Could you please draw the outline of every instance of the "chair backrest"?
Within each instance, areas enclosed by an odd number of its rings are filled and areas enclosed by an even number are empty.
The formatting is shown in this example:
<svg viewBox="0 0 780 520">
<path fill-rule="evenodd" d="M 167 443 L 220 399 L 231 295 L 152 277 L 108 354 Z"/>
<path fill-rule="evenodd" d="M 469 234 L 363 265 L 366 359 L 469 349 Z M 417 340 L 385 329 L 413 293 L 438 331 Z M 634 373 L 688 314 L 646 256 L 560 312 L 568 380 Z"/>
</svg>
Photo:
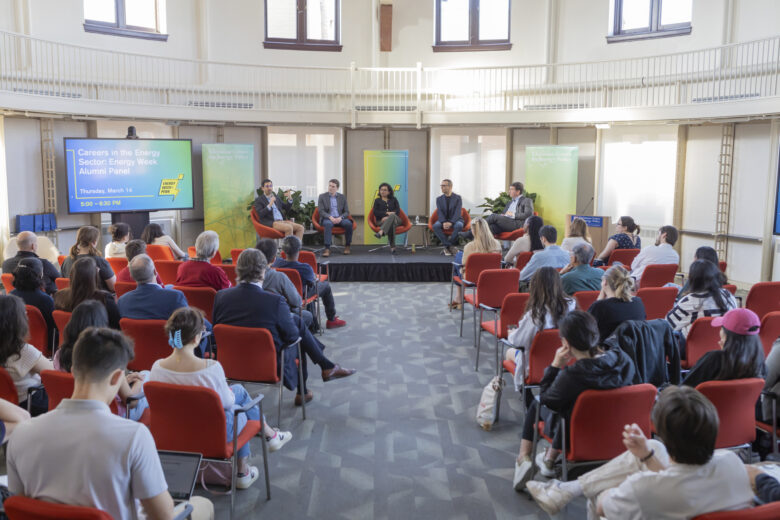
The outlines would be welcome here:
<svg viewBox="0 0 780 520">
<path fill-rule="evenodd" d="M 236 286 L 236 266 L 231 264 L 220 264 L 219 266 L 225 273 L 232 286 Z"/>
<path fill-rule="evenodd" d="M 164 328 L 166 320 L 136 320 L 123 317 L 120 321 L 120 330 L 134 340 L 134 359 L 128 364 L 128 368 L 135 371 L 150 370 L 155 361 L 167 357 L 172 352 Z"/>
<path fill-rule="evenodd" d="M 780 310 L 780 282 L 758 282 L 752 286 L 746 298 L 745 307 L 753 311 L 762 319 L 768 312 Z"/>
<path fill-rule="evenodd" d="M 214 265 L 218 265 L 222 264 L 222 257 L 218 249 L 215 255 L 209 262 Z M 188 253 L 187 253 L 190 258 L 197 258 L 197 252 L 195 246 L 189 246 L 188 249 Z"/>
<path fill-rule="evenodd" d="M 632 263 L 634 258 L 640 253 L 640 249 L 614 249 L 610 255 L 608 260 L 607 265 L 610 266 L 617 262 L 621 263 L 629 269 Z"/>
<path fill-rule="evenodd" d="M 260 223 L 259 218 L 253 206 L 250 212 L 251 220 L 257 234 L 259 236 L 262 238 L 283 239 L 285 235 L 281 232 L 270 227 L 264 225 Z"/>
<path fill-rule="evenodd" d="M 128 292 L 135 290 L 137 287 L 137 282 L 115 282 L 115 291 L 117 298 L 119 298 Z"/>
<path fill-rule="evenodd" d="M 303 297 L 303 291 L 302 280 L 298 271 L 294 269 L 290 268 L 274 268 L 279 272 L 285 274 L 292 282 L 301 297 Z"/>
<path fill-rule="evenodd" d="M 49 342 L 49 333 L 47 325 L 40 310 L 36 307 L 29 305 L 25 305 L 29 329 L 28 342 L 48 356 L 49 352 L 48 346 Z"/>
<path fill-rule="evenodd" d="M 764 380 L 755 378 L 724 381 L 710 381 L 699 384 L 696 389 L 706 396 L 713 404 L 717 410 L 719 418 L 719 428 L 715 446 L 716 449 L 733 447 L 752 442 L 756 439 L 755 420 L 756 403 L 764 386 Z"/>
<path fill-rule="evenodd" d="M 545 370 L 552 362 L 554 358 L 556 350 L 562 345 L 558 329 L 548 329 L 538 332 L 535 336 L 531 344 L 528 354 L 528 374 L 526 378 L 526 384 L 538 384 L 541 380 Z"/>
<path fill-rule="evenodd" d="M 501 255 L 498 253 L 471 253 L 468 257 L 462 273 L 465 280 L 475 283 L 477 282 L 480 274 L 483 270 L 490 269 L 499 269 L 501 265 Z"/>
<path fill-rule="evenodd" d="M 718 264 L 719 268 L 721 272 L 725 273 L 727 268 L 727 262 L 725 261 L 719 261 Z"/>
<path fill-rule="evenodd" d="M 204 458 L 227 458 L 226 445 L 227 441 L 225 415 L 219 395 L 212 389 L 204 387 L 179 385 L 151 381 L 144 384 L 144 393 L 148 401 L 151 412 L 150 430 L 154 438 L 157 449 L 201 453 Z"/>
<path fill-rule="evenodd" d="M 67 325 L 71 317 L 71 313 L 66 311 L 58 310 L 53 310 L 52 316 L 56 326 L 59 333 L 59 346 L 64 342 L 65 336 L 64 332 Z"/>
<path fill-rule="evenodd" d="M 662 287 L 668 283 L 672 283 L 678 270 L 678 264 L 654 264 L 647 266 L 642 274 L 640 282 L 640 287 L 646 288 L 651 287 Z"/>
<path fill-rule="evenodd" d="M 649 438 L 651 434 L 651 412 L 657 393 L 656 387 L 647 383 L 608 390 L 586 390 L 578 396 L 571 415 L 570 424 L 570 448 L 567 454 L 569 460 L 584 461 L 609 460 L 626 451 L 621 434 L 626 424 L 637 424 Z"/>
<path fill-rule="evenodd" d="M 642 301 L 645 308 L 647 320 L 658 319 L 664 319 L 669 311 L 673 308 L 678 292 L 677 287 L 644 287 L 637 290 L 637 295 Z"/>
<path fill-rule="evenodd" d="M 19 403 L 16 388 L 13 379 L 4 367 L 0 367 L 0 398 L 4 399 L 14 404 L 18 405 Z"/>
<path fill-rule="evenodd" d="M 522 252 L 517 255 L 515 262 L 515 266 L 518 270 L 522 270 L 528 263 L 533 256 L 534 252 Z"/>
<path fill-rule="evenodd" d="M 153 261 L 162 260 L 166 260 L 171 261 L 175 260 L 173 253 L 169 246 L 165 245 L 146 244 L 146 253 Z"/>
<path fill-rule="evenodd" d="M 298 258 L 300 262 L 308 264 L 312 269 L 315 274 L 319 273 L 318 265 L 316 257 L 314 253 L 310 251 L 300 250 Z"/>
<path fill-rule="evenodd" d="M 168 260 L 156 260 L 154 262 L 155 268 L 160 276 L 164 284 L 173 284 L 176 282 L 179 266 L 183 263 L 182 261 Z"/>
<path fill-rule="evenodd" d="M 272 335 L 267 329 L 231 326 L 231 325 L 218 324 L 213 327 L 215 341 L 219 346 L 219 361 L 222 365 L 228 379 L 257 382 L 276 383 L 280 380 L 278 375 L 276 350 Z"/>
<path fill-rule="evenodd" d="M 508 337 L 508 325 L 516 326 L 524 314 L 527 302 L 531 294 L 527 293 L 509 292 L 504 298 L 501 308 L 500 316 L 501 326 L 500 337 L 504 338 Z"/>
<path fill-rule="evenodd" d="M 55 279 L 55 283 L 57 290 L 61 290 L 69 287 L 70 282 L 69 278 L 59 277 Z"/>
<path fill-rule="evenodd" d="M 57 258 L 58 265 L 61 267 L 67 255 L 58 255 Z"/>
<path fill-rule="evenodd" d="M 578 305 L 579 309 L 587 311 L 590 307 L 597 299 L 601 291 L 577 291 L 572 295 L 576 301 Z"/>
<path fill-rule="evenodd" d="M 710 325 L 715 317 L 703 317 L 695 320 L 690 329 L 687 337 L 685 346 L 686 352 L 686 366 L 691 367 L 707 352 L 720 349 L 719 342 L 720 338 L 719 333 L 719 329 Z"/>
<path fill-rule="evenodd" d="M 723 284 L 723 288 L 729 291 L 732 295 L 736 296 L 737 286 L 733 284 Z"/>
<path fill-rule="evenodd" d="M 513 293 L 518 291 L 519 279 L 520 270 L 514 269 L 486 269 L 481 272 L 477 280 L 476 297 L 476 301 L 477 305 L 482 304 L 492 307 L 497 308 L 501 306 L 506 295 Z"/>
<path fill-rule="evenodd" d="M 128 266 L 128 261 L 126 257 L 107 257 L 106 259 L 111 267 L 115 274 L 118 273 Z"/>
<path fill-rule="evenodd" d="M 773 311 L 764 315 L 761 324 L 759 336 L 762 342 L 765 358 L 768 356 L 772 348 L 773 343 L 780 337 L 780 311 Z"/>
<path fill-rule="evenodd" d="M 240 254 L 245 250 L 241 249 L 235 248 L 230 251 L 232 263 L 235 266 L 237 263 L 238 258 Z"/>
<path fill-rule="evenodd" d="M 3 273 L 0 276 L 4 289 L 7 295 L 14 290 L 13 283 L 14 277 L 13 273 Z"/>
<path fill-rule="evenodd" d="M 62 399 L 68 398 L 73 394 L 74 386 L 74 379 L 72 373 L 53 370 L 43 370 L 40 374 L 42 382 L 48 396 L 48 410 L 50 411 L 58 406 Z"/>
<path fill-rule="evenodd" d="M 746 509 L 734 511 L 724 511 L 709 513 L 693 517 L 693 520 L 775 520 L 780 518 L 780 502 L 771 502 L 766 504 Z"/>
<path fill-rule="evenodd" d="M 6 514 L 10 520 L 113 520 L 111 516 L 104 511 L 89 507 L 60 504 L 17 495 L 9 497 L 3 504 Z"/>
<path fill-rule="evenodd" d="M 213 288 L 209 287 L 174 286 L 175 289 L 182 291 L 187 299 L 189 306 L 201 309 L 205 314 L 207 320 L 212 321 L 212 313 L 216 292 Z"/>
</svg>

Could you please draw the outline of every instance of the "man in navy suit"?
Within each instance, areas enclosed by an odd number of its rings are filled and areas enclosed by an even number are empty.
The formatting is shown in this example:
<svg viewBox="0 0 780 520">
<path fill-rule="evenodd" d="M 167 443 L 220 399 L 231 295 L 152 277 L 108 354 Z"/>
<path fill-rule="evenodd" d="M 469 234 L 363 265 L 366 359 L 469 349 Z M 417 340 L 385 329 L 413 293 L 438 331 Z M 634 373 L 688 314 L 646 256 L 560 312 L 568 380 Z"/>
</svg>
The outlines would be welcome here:
<svg viewBox="0 0 780 520">
<path fill-rule="evenodd" d="M 440 185 L 442 193 L 436 200 L 438 220 L 433 225 L 433 231 L 444 247 L 443 254 L 448 255 L 453 255 L 457 253 L 457 246 L 460 232 L 463 230 L 464 224 L 461 214 L 462 206 L 462 201 L 461 197 L 452 191 L 452 181 L 448 179 L 443 179 Z M 452 232 L 448 237 L 443 230 L 449 230 Z"/>
<path fill-rule="evenodd" d="M 345 369 L 329 360 L 323 353 L 321 344 L 315 339 L 298 316 L 291 313 L 289 306 L 283 297 L 263 290 L 262 285 L 267 263 L 264 254 L 256 249 L 246 249 L 239 256 L 236 266 L 237 283 L 236 287 L 222 290 L 216 294 L 213 310 L 214 323 L 267 329 L 271 333 L 278 354 L 283 347 L 301 337 L 301 350 L 316 364 L 322 369 L 322 380 L 327 381 L 352 375 L 356 371 L 349 369 Z M 312 392 L 306 389 L 305 382 L 308 376 L 306 355 L 301 361 L 304 381 L 299 383 L 293 355 L 285 356 L 284 377 L 286 386 L 291 389 L 303 384 L 306 401 L 310 401 L 313 396 Z M 294 400 L 296 405 L 303 404 L 299 393 Z"/>
<path fill-rule="evenodd" d="M 284 219 L 284 212 L 290 209 L 292 205 L 292 201 L 291 190 L 284 191 L 284 196 L 288 198 L 285 202 L 281 202 L 274 194 L 273 187 L 273 182 L 269 179 L 264 179 L 261 184 L 262 194 L 255 199 L 253 206 L 259 220 L 262 225 L 273 228 L 285 234 L 285 236 L 294 235 L 303 240 L 304 227 L 300 224 Z"/>
</svg>

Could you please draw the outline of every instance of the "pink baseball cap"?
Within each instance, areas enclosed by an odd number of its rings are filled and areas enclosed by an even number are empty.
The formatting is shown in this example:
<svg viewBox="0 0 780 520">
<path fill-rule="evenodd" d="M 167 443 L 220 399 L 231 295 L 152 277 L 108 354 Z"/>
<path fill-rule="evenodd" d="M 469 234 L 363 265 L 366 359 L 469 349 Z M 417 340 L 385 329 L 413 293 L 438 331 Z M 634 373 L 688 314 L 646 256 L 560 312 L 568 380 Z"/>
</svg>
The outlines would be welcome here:
<svg viewBox="0 0 780 520">
<path fill-rule="evenodd" d="M 756 313 L 746 308 L 738 308 L 728 311 L 724 316 L 714 318 L 711 323 L 712 327 L 722 327 L 734 333 L 742 335 L 758 335 L 760 328 L 760 320 Z"/>
</svg>

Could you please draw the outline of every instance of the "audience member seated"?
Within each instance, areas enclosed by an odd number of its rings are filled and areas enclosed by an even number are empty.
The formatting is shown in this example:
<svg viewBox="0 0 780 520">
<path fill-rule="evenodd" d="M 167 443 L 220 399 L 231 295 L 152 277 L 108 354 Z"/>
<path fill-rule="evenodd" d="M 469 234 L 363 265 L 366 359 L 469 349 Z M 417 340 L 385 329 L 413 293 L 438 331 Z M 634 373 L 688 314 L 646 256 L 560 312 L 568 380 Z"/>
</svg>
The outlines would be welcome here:
<svg viewBox="0 0 780 520">
<path fill-rule="evenodd" d="M 255 248 L 262 252 L 265 257 L 268 264 L 263 281 L 263 289 L 267 291 L 281 296 L 285 299 L 293 313 L 300 313 L 303 320 L 307 328 L 311 327 L 313 323 L 313 315 L 307 309 L 301 309 L 302 303 L 302 298 L 295 286 L 289 277 L 273 268 L 272 265 L 277 258 L 277 247 L 276 240 L 266 238 L 257 241 Z"/>
<path fill-rule="evenodd" d="M 156 223 L 149 223 L 144 229 L 141 236 L 141 240 L 148 245 L 161 245 L 169 247 L 175 260 L 183 261 L 187 259 L 187 253 L 181 250 L 170 236 L 165 234 L 161 226 Z"/>
<path fill-rule="evenodd" d="M 707 260 L 718 266 L 719 271 L 720 269 L 719 262 L 716 250 L 714 248 L 707 246 L 700 246 L 695 252 L 693 261 L 702 260 Z M 678 301 L 683 295 L 690 293 L 690 280 L 688 277 L 680 290 L 677 297 Z M 727 279 L 724 273 L 721 272 L 721 284 L 723 285 L 727 283 Z"/>
<path fill-rule="evenodd" d="M 173 350 L 170 356 L 156 361 L 152 366 L 150 380 L 154 381 L 187 386 L 200 386 L 212 389 L 219 395 L 224 407 L 228 440 L 233 438 L 234 427 L 240 434 L 248 420 L 260 421 L 259 407 L 255 406 L 245 413 L 239 414 L 235 426 L 233 410 L 244 406 L 252 400 L 245 388 L 237 383 L 228 387 L 223 367 L 217 360 L 201 359 L 195 356 L 194 351 L 201 341 L 205 331 L 202 310 L 187 307 L 176 310 L 166 324 L 165 329 Z M 259 478 L 258 468 L 249 464 L 250 444 L 246 443 L 238 452 L 238 463 L 236 487 L 240 489 L 246 489 Z M 271 428 L 263 416 L 262 423 L 269 451 L 277 451 L 292 438 L 291 433 Z"/>
<path fill-rule="evenodd" d="M 70 286 L 57 292 L 54 297 L 55 309 L 71 312 L 82 302 L 89 299 L 97 300 L 106 307 L 110 328 L 119 329 L 120 314 L 116 301 L 111 293 L 98 288 L 98 270 L 92 257 L 82 257 L 76 261 L 70 271 Z"/>
<path fill-rule="evenodd" d="M 584 219 L 577 217 L 571 221 L 568 234 L 563 240 L 560 248 L 570 252 L 573 252 L 575 246 L 582 244 L 592 246 L 592 240 L 590 236 L 587 224 Z"/>
<path fill-rule="evenodd" d="M 526 375 L 529 349 L 536 334 L 543 330 L 558 328 L 559 321 L 576 308 L 576 302 L 573 298 L 567 297 L 562 287 L 561 278 L 554 268 L 542 267 L 532 277 L 529 289 L 530 293 L 525 309 L 525 313 L 518 323 L 516 328 L 509 333 L 508 341 L 517 348 L 508 348 L 505 354 L 506 359 L 516 362 L 515 383 L 517 388 Z"/>
<path fill-rule="evenodd" d="M 636 280 L 638 285 L 641 285 L 641 277 L 645 269 L 649 265 L 666 264 L 679 264 L 679 255 L 673 247 L 677 241 L 679 235 L 677 229 L 672 226 L 668 225 L 660 228 L 654 245 L 642 249 L 632 262 L 631 267 L 631 274 Z"/>
<path fill-rule="evenodd" d="M 23 231 L 16 236 L 18 251 L 15 256 L 5 260 L 2 265 L 2 273 L 13 273 L 18 263 L 25 258 L 37 258 L 41 261 L 43 272 L 44 286 L 46 294 L 54 294 L 57 290 L 55 279 L 60 277 L 60 270 L 47 260 L 39 257 L 36 252 L 38 247 L 37 236 L 33 232 L 27 231 Z"/>
<path fill-rule="evenodd" d="M 561 269 L 568 265 L 570 260 L 570 254 L 556 245 L 557 237 L 557 232 L 556 228 L 550 225 L 545 225 L 540 229 L 539 234 L 544 249 L 535 252 L 527 264 L 520 272 L 520 280 L 525 281 L 529 280 L 536 270 L 542 267 L 551 267 L 557 269 Z"/>
<path fill-rule="evenodd" d="M 19 425 L 7 448 L 8 486 L 12 494 L 60 503 L 97 508 L 106 512 L 116 519 L 148 518 L 161 520 L 173 518 L 175 511 L 151 433 L 145 426 L 112 414 L 107 404 L 112 401 L 125 378 L 124 372 L 133 355 L 132 343 L 117 330 L 90 328 L 82 333 L 73 351 L 74 392 L 71 398 L 62 400 L 55 410 Z M 190 504 L 194 507 L 193 518 L 213 518 L 213 506 L 207 499 L 192 497 Z M 137 499 L 144 511 L 137 510 Z"/>
<path fill-rule="evenodd" d="M 321 345 L 312 335 L 297 315 L 292 314 L 286 301 L 280 296 L 263 290 L 262 286 L 267 264 L 264 254 L 255 249 L 246 249 L 239 255 L 236 266 L 237 286 L 217 293 L 213 309 L 214 323 L 266 329 L 272 334 L 277 351 L 301 337 L 301 350 L 316 364 L 321 367 L 323 382 L 352 375 L 356 371 L 349 369 L 345 369 L 333 363 L 323 354 Z M 295 355 L 285 355 L 285 364 L 278 369 L 284 371 L 285 386 L 294 390 L 298 384 L 302 385 L 308 403 L 313 397 L 312 392 L 306 389 L 307 368 L 306 355 L 301 361 L 304 381 L 298 382 L 298 373 L 295 362 Z M 302 404 L 300 395 L 296 395 L 296 404 Z"/>
<path fill-rule="evenodd" d="M 521 491 L 530 477 L 533 464 L 531 458 L 537 408 L 541 403 L 540 419 L 545 422 L 545 428 L 553 438 L 552 447 L 536 456 L 542 475 L 553 478 L 555 460 L 561 451 L 562 439 L 559 416 L 568 421 L 578 396 L 588 389 L 602 390 L 620 388 L 631 384 L 634 374 L 634 363 L 621 349 L 602 350 L 598 345 L 598 330 L 594 318 L 585 311 L 574 310 L 561 319 L 559 326 L 562 346 L 558 348 L 551 366 L 546 368 L 542 381 L 539 401 L 534 400 L 525 415 L 520 451 L 516 461 L 514 483 L 515 490 Z"/>
<path fill-rule="evenodd" d="M 614 265 L 607 270 L 602 278 L 600 295 L 587 311 L 597 320 L 600 336 L 600 343 L 610 336 L 621 323 L 628 320 L 646 320 L 646 312 L 642 300 L 634 295 L 634 281 L 626 269 L 620 265 Z"/>
<path fill-rule="evenodd" d="M 330 284 L 326 281 L 317 282 L 317 277 L 312 268 L 309 264 L 298 261 L 301 245 L 300 240 L 294 236 L 288 236 L 283 239 L 282 245 L 282 249 L 287 258 L 277 258 L 273 264 L 274 268 L 286 268 L 296 270 L 300 275 L 303 285 L 307 290 L 307 294 L 312 294 L 315 289 L 323 303 L 327 319 L 326 326 L 327 329 L 336 328 L 346 325 L 345 321 L 340 319 L 336 314 L 336 309 L 335 302 Z"/>
<path fill-rule="evenodd" d="M 488 225 L 490 230 L 493 235 L 497 235 L 503 232 L 510 232 L 522 227 L 525 221 L 534 214 L 534 209 L 533 200 L 524 195 L 524 185 L 520 182 L 513 182 L 508 188 L 508 194 L 511 199 L 507 205 L 501 213 L 494 213 L 487 216 L 484 219 Z"/>
<path fill-rule="evenodd" d="M 396 253 L 395 243 L 395 229 L 402 224 L 400 213 L 400 206 L 394 195 L 392 187 L 387 183 L 380 183 L 378 190 L 379 195 L 374 201 L 372 210 L 377 226 L 381 228 L 373 235 L 377 238 L 387 236 L 392 255 Z"/>
<path fill-rule="evenodd" d="M 682 358 L 685 359 L 685 341 L 691 326 L 696 319 L 702 317 L 723 316 L 727 311 L 738 307 L 735 298 L 727 289 L 722 288 L 720 271 L 717 265 L 707 260 L 698 260 L 692 263 L 689 272 L 689 292 L 683 295 L 668 313 L 666 319 L 677 333 L 680 341 L 681 353 Z"/>
<path fill-rule="evenodd" d="M 273 182 L 269 179 L 263 179 L 261 183 L 261 189 L 263 193 L 256 198 L 253 204 L 253 207 L 261 224 L 274 229 L 282 233 L 286 236 L 294 235 L 303 240 L 304 228 L 301 224 L 284 218 L 284 212 L 291 209 L 293 200 L 291 190 L 286 190 L 283 194 L 286 199 L 283 203 L 274 195 Z"/>
<path fill-rule="evenodd" d="M 139 239 L 135 239 L 128 242 L 125 247 L 125 254 L 128 261 L 128 266 L 124 267 L 116 276 L 116 281 L 130 283 L 135 282 L 130 272 L 129 265 L 136 256 L 140 254 L 145 254 L 146 250 L 146 243 Z M 163 282 L 159 274 L 156 274 L 156 283 L 162 286 Z"/>
<path fill-rule="evenodd" d="M 720 328 L 719 349 L 707 352 L 700 358 L 684 379 L 683 384 L 688 386 L 695 387 L 701 383 L 714 380 L 728 380 L 748 378 L 764 378 L 766 374 L 762 344 L 758 335 L 760 331 L 760 321 L 758 317 L 753 311 L 743 308 L 738 308 L 728 311 L 724 316 L 713 319 L 711 326 Z"/>
<path fill-rule="evenodd" d="M 460 234 L 464 226 L 462 215 L 462 201 L 461 196 L 453 192 L 453 182 L 449 179 L 442 179 L 440 186 L 443 195 L 438 196 L 436 200 L 437 221 L 432 224 L 433 232 L 443 245 L 443 254 L 450 256 L 457 254 Z M 443 232 L 450 229 L 451 233 L 449 236 Z"/>
<path fill-rule="evenodd" d="M 622 434 L 627 451 L 604 465 L 581 476 L 575 481 L 528 482 L 527 487 L 531 495 L 546 513 L 553 515 L 560 511 L 572 500 L 583 495 L 588 499 L 588 518 L 627 519 L 687 519 L 710 512 L 745 509 L 752 506 L 753 494 L 747 472 L 738 456 L 729 450 L 714 450 L 719 426 L 718 414 L 713 404 L 694 388 L 671 386 L 662 391 L 652 413 L 652 421 L 659 440 L 648 439 L 637 425 L 626 425 Z"/>
<path fill-rule="evenodd" d="M 524 235 L 516 239 L 505 255 L 504 260 L 507 264 L 516 265 L 516 259 L 519 254 L 525 252 L 533 252 L 544 249 L 544 247 L 539 236 L 539 232 L 543 225 L 543 221 L 541 217 L 536 216 L 532 216 L 525 220 L 523 227 L 524 231 Z"/>
<path fill-rule="evenodd" d="M 110 226 L 108 230 L 112 238 L 111 242 L 106 245 L 105 250 L 105 258 L 116 257 L 125 257 L 125 247 L 127 242 L 132 238 L 130 227 L 125 223 L 120 222 Z"/>
<path fill-rule="evenodd" d="M 477 218 L 472 221 L 471 230 L 474 240 L 466 244 L 462 251 L 458 251 L 454 259 L 454 263 L 464 267 L 458 267 L 457 273 L 461 277 L 465 275 L 465 266 L 470 255 L 476 253 L 501 253 L 501 245 L 499 241 L 495 239 L 490 231 L 486 222 L 482 218 Z M 449 304 L 450 308 L 461 308 L 463 301 L 463 289 L 459 284 L 456 288 L 457 292 L 455 301 Z M 467 280 L 476 284 L 477 280 Z"/>
<path fill-rule="evenodd" d="M 571 260 L 569 264 L 560 271 L 563 289 L 567 294 L 572 295 L 576 292 L 583 291 L 593 291 L 600 290 L 604 272 L 604 270 L 590 266 L 590 262 L 596 252 L 589 243 L 579 243 L 574 246 L 571 252 Z"/>
<path fill-rule="evenodd" d="M 610 254 L 616 249 L 641 249 L 641 240 L 639 236 L 640 231 L 640 227 L 636 225 L 632 217 L 628 216 L 621 216 L 616 223 L 616 227 L 617 233 L 609 237 L 607 244 L 604 249 L 593 262 L 594 266 L 606 265 L 609 259 Z"/>
<path fill-rule="evenodd" d="M 29 257 L 19 261 L 14 271 L 13 289 L 10 294 L 21 298 L 26 305 L 34 306 L 41 312 L 47 327 L 48 351 L 51 352 L 54 345 L 54 334 L 56 327 L 52 314 L 54 307 L 54 301 L 52 297 L 44 292 L 44 279 L 42 262 L 39 258 Z"/>
<path fill-rule="evenodd" d="M 769 354 L 766 359 L 765 365 L 767 374 L 765 380 L 764 390 L 780 396 L 780 337 L 774 341 Z M 762 400 L 762 420 L 771 424 L 772 418 L 772 400 L 768 398 Z M 779 413 L 780 411 L 780 402 L 777 407 Z"/>
<path fill-rule="evenodd" d="M 96 247 L 100 236 L 97 228 L 90 226 L 84 226 L 79 229 L 77 235 L 76 243 L 71 247 L 69 256 L 64 259 L 62 266 L 62 277 L 71 277 L 71 287 L 72 285 L 72 279 L 70 272 L 76 262 L 82 258 L 91 258 L 96 266 L 99 277 L 98 282 L 99 288 L 113 293 L 116 277 L 109 263 L 102 257 Z"/>
<path fill-rule="evenodd" d="M 24 409 L 4 399 L 0 399 L 0 444 L 6 443 L 17 426 L 21 423 L 30 419 L 30 414 Z"/>
<path fill-rule="evenodd" d="M 338 192 L 340 181 L 334 178 L 328 182 L 328 192 L 319 195 L 318 200 L 318 207 L 320 220 L 320 224 L 324 229 L 324 239 L 325 249 L 322 254 L 323 258 L 330 256 L 330 248 L 332 241 L 333 229 L 334 225 L 340 227 L 344 230 L 345 244 L 344 254 L 349 256 L 353 230 L 353 221 L 349 218 L 350 214 L 347 202 L 346 196 Z"/>
<path fill-rule="evenodd" d="M 28 388 L 41 384 L 40 371 L 53 369 L 52 362 L 43 356 L 40 350 L 25 342 L 29 331 L 26 313 L 23 301 L 18 297 L 10 295 L 0 295 L 0 363 L 7 371 L 14 382 L 20 406 L 26 409 L 28 404 Z M 48 407 L 48 399 L 45 391 L 38 391 L 33 394 L 30 409 L 32 415 L 38 415 L 47 411 Z"/>
<path fill-rule="evenodd" d="M 216 232 L 208 230 L 198 235 L 195 246 L 197 257 L 181 264 L 178 269 L 175 285 L 195 287 L 210 287 L 217 291 L 229 288 L 231 284 L 224 270 L 217 266 L 210 263 L 211 259 L 215 256 L 219 249 L 219 238 Z"/>
</svg>

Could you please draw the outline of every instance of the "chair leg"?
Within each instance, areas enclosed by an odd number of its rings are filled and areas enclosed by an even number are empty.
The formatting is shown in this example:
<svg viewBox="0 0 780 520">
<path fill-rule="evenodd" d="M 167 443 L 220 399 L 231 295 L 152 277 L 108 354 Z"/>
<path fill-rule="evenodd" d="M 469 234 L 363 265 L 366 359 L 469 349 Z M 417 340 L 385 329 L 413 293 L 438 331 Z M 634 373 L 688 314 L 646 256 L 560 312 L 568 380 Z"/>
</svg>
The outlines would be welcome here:
<svg viewBox="0 0 780 520">
<path fill-rule="evenodd" d="M 483 311 L 484 310 L 480 309 L 479 313 L 479 317 L 480 327 L 478 335 L 475 329 L 475 338 L 476 356 L 475 371 L 478 371 L 479 356 L 481 348 L 481 323 L 482 319 Z M 476 309 L 474 314 L 475 318 L 475 325 L 476 323 Z"/>
<path fill-rule="evenodd" d="M 567 454 L 567 445 L 566 426 L 566 422 L 564 418 L 560 416 L 560 426 L 562 433 L 562 481 L 568 481 Z"/>
<path fill-rule="evenodd" d="M 463 301 L 461 303 L 460 308 L 461 306 L 460 327 L 459 336 L 463 338 L 463 324 L 465 312 L 465 287 L 463 287 L 462 290 Z"/>
<path fill-rule="evenodd" d="M 498 328 L 498 315 L 497 311 L 494 315 L 494 328 L 496 341 L 495 342 L 495 351 L 496 371 L 496 375 L 501 375 L 502 367 L 500 356 L 500 347 L 499 336 L 500 332 Z"/>
<path fill-rule="evenodd" d="M 475 348 L 477 345 L 477 305 L 475 301 L 475 305 L 473 307 L 473 344 Z M 481 315 L 481 308 L 480 310 L 480 317 Z"/>
<path fill-rule="evenodd" d="M 451 282 L 451 285 L 450 296 L 448 304 L 451 304 L 452 300 L 453 302 L 454 284 L 455 286 L 454 282 Z M 449 308 L 450 312 L 452 312 L 452 307 L 451 305 L 447 305 L 451 308 Z"/>
<path fill-rule="evenodd" d="M 279 389 L 277 420 L 277 425 L 280 426 L 281 424 L 281 418 L 282 402 L 284 382 L 284 369 L 282 369 L 280 378 Z M 285 367 L 284 350 L 282 350 L 280 358 L 281 362 L 280 366 Z"/>
<path fill-rule="evenodd" d="M 261 438 L 263 455 L 264 475 L 265 473 L 266 488 L 267 500 L 271 500 L 270 482 L 268 462 L 268 455 L 267 442 L 265 434 L 261 431 Z M 264 421 L 264 417 L 262 407 L 262 400 L 259 404 L 259 411 L 261 420 L 261 424 Z"/>
<path fill-rule="evenodd" d="M 299 364 L 298 362 L 299 382 L 299 391 L 301 395 L 302 409 L 302 420 L 306 420 L 306 404 L 305 393 L 303 390 L 303 381 L 302 360 L 303 360 L 300 342 L 299 340 L 297 347 L 298 349 Z"/>
<path fill-rule="evenodd" d="M 230 518 L 232 519 L 234 511 L 234 502 L 236 491 L 236 486 L 238 463 L 237 434 L 236 421 L 234 420 L 233 450 L 231 474 L 230 503 Z"/>
</svg>

